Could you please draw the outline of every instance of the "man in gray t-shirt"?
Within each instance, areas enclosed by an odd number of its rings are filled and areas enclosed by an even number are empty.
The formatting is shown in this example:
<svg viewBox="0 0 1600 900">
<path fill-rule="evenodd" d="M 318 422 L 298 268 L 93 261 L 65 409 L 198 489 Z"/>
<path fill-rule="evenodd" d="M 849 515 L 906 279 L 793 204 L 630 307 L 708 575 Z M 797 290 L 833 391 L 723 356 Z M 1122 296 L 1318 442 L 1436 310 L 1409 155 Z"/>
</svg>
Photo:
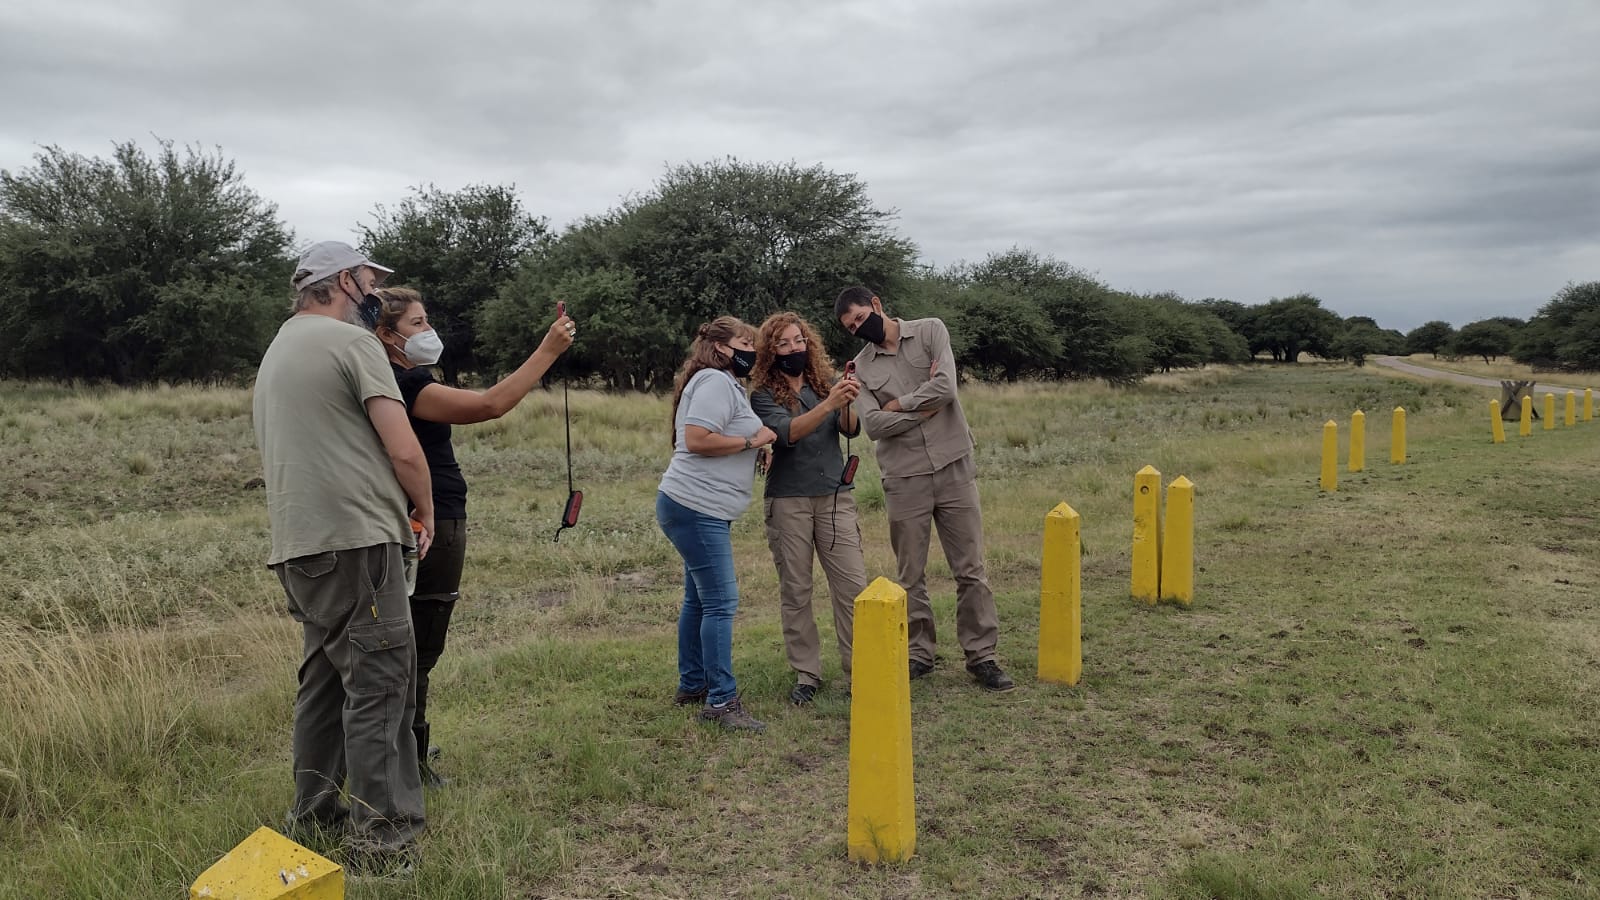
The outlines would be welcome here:
<svg viewBox="0 0 1600 900">
<path fill-rule="evenodd" d="M 425 553 L 434 528 L 429 474 L 386 357 L 374 334 L 357 325 L 359 305 L 389 271 L 343 243 L 327 242 L 309 248 L 291 280 L 297 294 L 293 316 L 282 325 L 260 364 L 253 397 L 253 421 L 265 475 L 272 543 L 268 561 L 284 587 L 291 616 L 303 626 L 303 653 L 294 716 L 293 748 L 295 797 L 287 820 L 292 833 L 315 827 L 344 833 L 354 870 L 384 870 L 408 865 L 424 821 L 422 790 L 413 736 L 415 655 L 401 550 L 414 544 Z M 407 519 L 408 503 L 422 531 L 414 540 Z"/>
</svg>

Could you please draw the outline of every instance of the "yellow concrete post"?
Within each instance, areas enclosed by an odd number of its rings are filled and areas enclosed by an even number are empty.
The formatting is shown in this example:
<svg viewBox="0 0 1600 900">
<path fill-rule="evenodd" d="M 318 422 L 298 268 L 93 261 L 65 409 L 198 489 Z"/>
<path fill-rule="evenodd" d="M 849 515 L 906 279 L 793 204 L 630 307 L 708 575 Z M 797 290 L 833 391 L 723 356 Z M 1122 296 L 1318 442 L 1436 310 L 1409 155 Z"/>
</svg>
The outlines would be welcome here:
<svg viewBox="0 0 1600 900">
<path fill-rule="evenodd" d="M 1135 473 L 1134 522 L 1132 553 L 1131 595 L 1134 599 L 1151 604 L 1156 603 L 1159 597 L 1160 533 L 1160 472 L 1148 465 Z"/>
<path fill-rule="evenodd" d="M 1546 393 L 1544 396 L 1543 413 L 1543 430 L 1553 430 L 1555 427 L 1555 398 L 1553 393 Z"/>
<path fill-rule="evenodd" d="M 1334 421 L 1330 420 L 1324 424 L 1323 433 L 1320 486 L 1322 491 L 1337 491 L 1337 425 Z"/>
<path fill-rule="evenodd" d="M 193 900 L 339 900 L 344 898 L 344 874 L 338 865 L 266 827 L 260 827 L 204 873 L 192 885 L 189 896 Z"/>
<path fill-rule="evenodd" d="M 1351 417 L 1348 470 L 1353 473 L 1364 471 L 1365 445 L 1365 419 L 1364 412 L 1358 410 L 1353 413 Z"/>
<path fill-rule="evenodd" d="M 1038 661 L 1038 680 L 1076 686 L 1080 679 L 1082 668 L 1081 639 L 1081 520 L 1079 514 L 1063 501 L 1045 516 L 1042 561 Z"/>
<path fill-rule="evenodd" d="M 913 855 L 916 842 L 910 696 L 906 595 L 903 588 L 879 576 L 856 598 L 854 620 L 854 668 L 852 684 L 847 830 L 848 858 L 861 862 L 904 861 Z"/>
<path fill-rule="evenodd" d="M 1490 409 L 1493 443 L 1500 444 L 1505 442 L 1505 437 L 1503 423 L 1500 414 L 1500 405 L 1498 400 L 1492 399 L 1489 401 Z"/>
<path fill-rule="evenodd" d="M 1167 487 L 1165 504 L 1161 572 L 1161 596 L 1163 600 L 1174 600 L 1187 607 L 1192 603 L 1194 592 L 1194 484 L 1184 476 L 1180 476 Z"/>
<path fill-rule="evenodd" d="M 1519 425 L 1519 436 L 1526 437 L 1531 435 L 1532 405 L 1532 401 L 1531 397 L 1526 395 L 1521 398 L 1521 407 Z"/>
<path fill-rule="evenodd" d="M 1391 447 L 1391 463 L 1396 465 L 1405 464 L 1407 460 L 1406 419 L 1406 412 L 1404 408 L 1397 406 L 1394 410 L 1392 420 Z"/>
<path fill-rule="evenodd" d="M 1565 427 L 1573 427 L 1575 424 L 1576 412 L 1576 396 L 1574 391 L 1570 390 L 1566 392 L 1563 422 Z"/>
<path fill-rule="evenodd" d="M 1593 394 L 1592 389 L 1586 388 L 1584 392 L 1583 413 L 1583 421 L 1591 421 L 1593 418 Z"/>
</svg>

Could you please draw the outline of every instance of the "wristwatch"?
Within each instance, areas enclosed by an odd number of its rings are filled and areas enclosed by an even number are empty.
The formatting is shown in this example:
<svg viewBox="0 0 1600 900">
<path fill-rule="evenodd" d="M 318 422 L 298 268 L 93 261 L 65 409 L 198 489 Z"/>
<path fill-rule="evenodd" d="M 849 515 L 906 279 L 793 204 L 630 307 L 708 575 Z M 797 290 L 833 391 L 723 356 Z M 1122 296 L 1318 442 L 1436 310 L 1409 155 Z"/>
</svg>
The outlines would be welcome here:
<svg viewBox="0 0 1600 900">
<path fill-rule="evenodd" d="M 745 437 L 744 440 L 744 450 L 748 450 L 752 448 L 752 441 L 751 437 Z"/>
</svg>

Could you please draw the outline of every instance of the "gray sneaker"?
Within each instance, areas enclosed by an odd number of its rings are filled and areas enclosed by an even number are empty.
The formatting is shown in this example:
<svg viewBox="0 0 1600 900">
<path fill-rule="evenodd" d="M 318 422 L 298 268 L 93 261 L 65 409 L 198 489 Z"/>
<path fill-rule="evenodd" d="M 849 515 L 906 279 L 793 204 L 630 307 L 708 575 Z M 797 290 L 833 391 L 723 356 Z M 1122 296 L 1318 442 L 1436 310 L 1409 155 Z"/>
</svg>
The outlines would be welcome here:
<svg viewBox="0 0 1600 900">
<path fill-rule="evenodd" d="M 765 730 L 765 724 L 755 719 L 743 708 L 740 698 L 736 696 L 722 707 L 707 705 L 701 709 L 699 717 L 702 722 L 715 723 L 724 730 L 737 731 L 749 731 L 759 733 Z"/>
</svg>

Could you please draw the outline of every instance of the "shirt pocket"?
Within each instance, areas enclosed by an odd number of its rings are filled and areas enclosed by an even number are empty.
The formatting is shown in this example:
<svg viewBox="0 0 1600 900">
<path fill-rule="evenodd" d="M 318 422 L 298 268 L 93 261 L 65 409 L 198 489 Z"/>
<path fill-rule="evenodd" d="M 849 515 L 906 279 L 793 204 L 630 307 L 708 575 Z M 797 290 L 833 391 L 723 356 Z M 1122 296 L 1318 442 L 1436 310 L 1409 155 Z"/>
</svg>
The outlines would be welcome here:
<svg viewBox="0 0 1600 900">
<path fill-rule="evenodd" d="M 898 393 L 890 388 L 892 373 L 884 368 L 865 373 L 859 373 L 863 386 L 875 396 L 880 407 L 890 399 L 897 397 Z"/>
</svg>

